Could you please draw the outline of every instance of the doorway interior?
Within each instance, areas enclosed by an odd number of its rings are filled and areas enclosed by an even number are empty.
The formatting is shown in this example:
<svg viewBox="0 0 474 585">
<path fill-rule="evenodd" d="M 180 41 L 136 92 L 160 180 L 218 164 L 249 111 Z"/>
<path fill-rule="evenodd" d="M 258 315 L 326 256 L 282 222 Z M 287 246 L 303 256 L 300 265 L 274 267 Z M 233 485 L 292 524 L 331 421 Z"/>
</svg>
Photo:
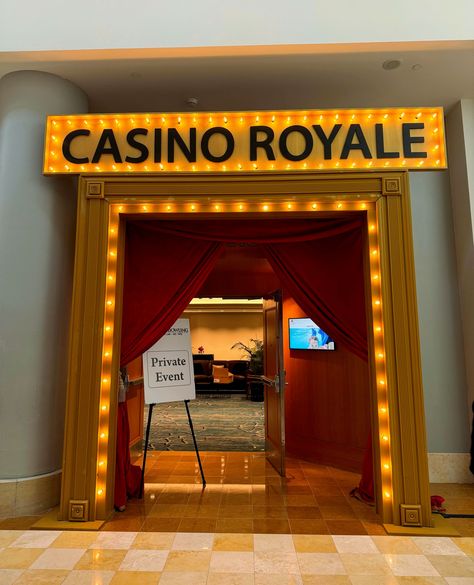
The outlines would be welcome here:
<svg viewBox="0 0 474 585">
<path fill-rule="evenodd" d="M 370 378 L 374 448 L 378 507 L 385 522 L 402 523 L 403 511 L 400 504 L 418 509 L 421 524 L 429 525 L 429 501 L 419 359 L 407 182 L 404 173 L 388 173 L 329 175 L 299 174 L 266 176 L 193 177 L 190 182 L 185 176 L 135 179 L 122 177 L 80 178 L 80 189 L 78 239 L 72 324 L 72 338 L 70 371 L 76 373 L 69 380 L 61 515 L 68 518 L 71 502 L 81 498 L 89 504 L 88 519 L 105 517 L 111 503 L 110 489 L 113 467 L 114 430 L 111 424 L 116 406 L 110 388 L 115 386 L 118 362 L 124 235 L 123 225 L 126 217 L 148 216 L 189 217 L 197 212 L 209 215 L 243 213 L 249 218 L 292 213 L 292 217 L 307 217 L 318 213 L 332 215 L 358 209 L 367 214 L 367 248 L 371 251 L 366 264 L 366 282 L 368 291 Z M 89 424 L 80 425 L 76 414 L 85 400 L 88 405 L 98 404 L 98 409 Z M 402 339 L 394 333 L 394 324 L 411 332 Z M 97 323 L 103 323 L 103 337 L 96 337 Z M 413 445 L 417 446 L 415 460 L 403 454 L 413 450 Z M 87 469 L 86 473 L 76 474 L 75 469 Z M 94 239 L 87 236 L 94 229 Z M 408 451 L 401 447 L 408 441 Z"/>
</svg>

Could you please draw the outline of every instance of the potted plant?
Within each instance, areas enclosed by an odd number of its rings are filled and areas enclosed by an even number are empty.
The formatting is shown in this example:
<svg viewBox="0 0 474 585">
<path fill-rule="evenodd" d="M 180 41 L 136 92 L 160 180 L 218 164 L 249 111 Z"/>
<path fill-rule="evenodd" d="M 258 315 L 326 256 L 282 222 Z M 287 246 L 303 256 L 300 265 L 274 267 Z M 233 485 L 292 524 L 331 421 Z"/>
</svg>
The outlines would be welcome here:
<svg viewBox="0 0 474 585">
<path fill-rule="evenodd" d="M 264 370 L 263 366 L 264 352 L 263 340 L 251 339 L 247 345 L 239 341 L 234 344 L 231 349 L 237 348 L 242 350 L 244 353 L 243 357 L 249 360 L 249 374 L 256 377 L 263 374 Z M 254 380 L 250 379 L 250 395 L 252 401 L 263 401 L 264 393 L 263 391 L 264 387 L 263 382 L 256 379 Z"/>
</svg>

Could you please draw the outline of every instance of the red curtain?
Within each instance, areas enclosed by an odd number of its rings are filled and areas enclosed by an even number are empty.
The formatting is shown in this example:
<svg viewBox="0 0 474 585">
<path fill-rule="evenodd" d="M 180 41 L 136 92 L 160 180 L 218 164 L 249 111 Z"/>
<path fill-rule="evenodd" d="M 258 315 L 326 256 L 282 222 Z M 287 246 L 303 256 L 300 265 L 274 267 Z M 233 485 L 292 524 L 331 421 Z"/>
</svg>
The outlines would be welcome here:
<svg viewBox="0 0 474 585">
<path fill-rule="evenodd" d="M 257 222 L 248 220 L 168 221 L 129 222 L 127 226 L 122 331 L 122 345 L 121 364 L 125 365 L 140 355 L 161 337 L 177 319 L 205 281 L 221 253 L 225 242 L 260 244 L 265 251 L 269 261 L 283 284 L 296 301 L 330 336 L 362 358 L 367 360 L 367 349 L 362 258 L 362 216 L 355 216 L 349 219 L 325 220 L 261 220 Z"/>
<path fill-rule="evenodd" d="M 217 242 L 207 241 L 191 242 L 177 235 L 158 232 L 150 222 L 128 222 L 126 230 L 126 246 L 124 276 L 121 365 L 125 366 L 153 345 L 174 323 L 205 281 L 223 249 L 223 245 Z"/>
</svg>

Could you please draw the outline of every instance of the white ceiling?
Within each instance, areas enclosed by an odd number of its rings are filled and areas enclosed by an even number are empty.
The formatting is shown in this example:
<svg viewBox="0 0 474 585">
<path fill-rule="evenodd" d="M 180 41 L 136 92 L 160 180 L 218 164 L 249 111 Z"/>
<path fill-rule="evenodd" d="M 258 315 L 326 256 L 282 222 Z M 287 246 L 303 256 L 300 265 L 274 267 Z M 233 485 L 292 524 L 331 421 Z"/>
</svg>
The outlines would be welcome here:
<svg viewBox="0 0 474 585">
<path fill-rule="evenodd" d="M 0 56 L 0 75 L 20 69 L 32 69 L 50 72 L 71 80 L 85 91 L 89 98 L 91 112 L 172 111 L 187 111 L 186 98 L 196 97 L 200 100 L 196 109 L 201 111 L 222 110 L 294 109 L 343 107 L 442 106 L 448 110 L 461 98 L 474 98 L 474 44 L 468 42 L 447 48 L 382 52 L 372 51 L 270 55 L 152 57 L 148 58 L 113 58 L 103 61 L 96 56 L 70 58 L 60 53 L 48 53 L 48 61 L 36 56 L 34 61 L 21 60 L 17 54 L 9 59 L 7 52 Z M 390 59 L 402 60 L 399 69 L 388 71 L 382 68 L 382 63 Z"/>
</svg>

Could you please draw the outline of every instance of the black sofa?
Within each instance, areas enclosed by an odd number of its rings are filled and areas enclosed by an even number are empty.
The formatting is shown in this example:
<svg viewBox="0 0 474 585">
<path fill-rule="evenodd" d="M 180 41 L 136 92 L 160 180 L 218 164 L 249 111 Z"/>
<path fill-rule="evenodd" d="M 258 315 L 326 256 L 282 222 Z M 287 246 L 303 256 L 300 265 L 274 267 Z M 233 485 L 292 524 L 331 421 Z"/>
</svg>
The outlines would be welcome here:
<svg viewBox="0 0 474 585">
<path fill-rule="evenodd" d="M 194 376 L 195 384 L 197 392 L 247 392 L 247 379 L 249 367 L 249 361 L 243 360 L 227 360 L 201 359 L 200 355 L 193 356 Z M 214 382 L 213 369 L 213 365 L 226 367 L 229 372 L 233 374 L 233 381 L 229 383 Z"/>
</svg>

